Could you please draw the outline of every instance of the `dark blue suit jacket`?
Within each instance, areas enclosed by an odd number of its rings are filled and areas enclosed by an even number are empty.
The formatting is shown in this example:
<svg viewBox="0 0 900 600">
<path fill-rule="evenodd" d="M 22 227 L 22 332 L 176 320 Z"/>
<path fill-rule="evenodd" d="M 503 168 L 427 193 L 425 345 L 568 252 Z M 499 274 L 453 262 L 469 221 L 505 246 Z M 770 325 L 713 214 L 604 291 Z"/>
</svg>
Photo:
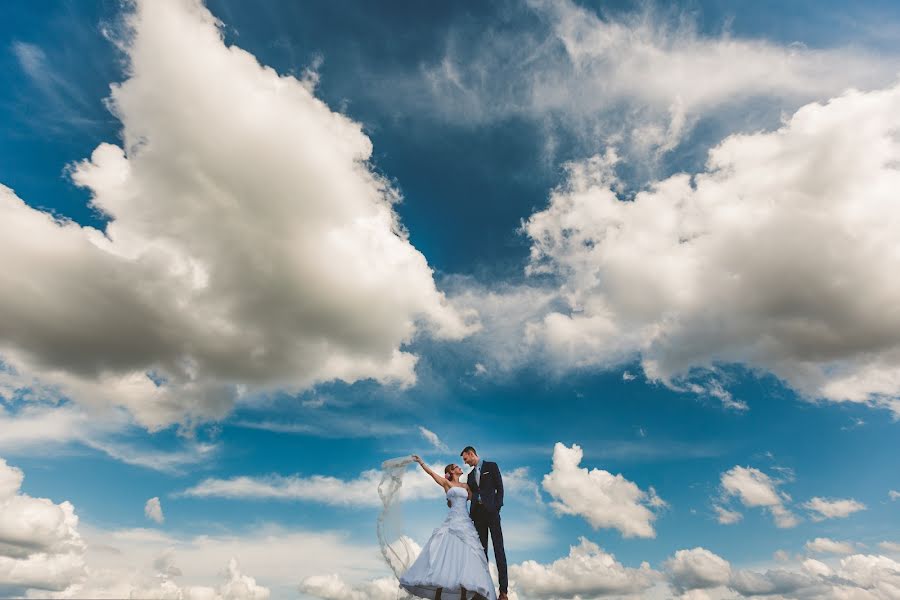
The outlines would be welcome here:
<svg viewBox="0 0 900 600">
<path fill-rule="evenodd" d="M 495 462 L 484 461 L 482 467 L 480 481 L 480 485 L 476 481 L 474 469 L 468 474 L 467 483 L 472 491 L 473 497 L 472 508 L 474 509 L 476 499 L 480 499 L 485 508 L 494 512 L 498 512 L 503 505 L 504 493 L 502 478 L 500 470 L 498 466 Z"/>
</svg>

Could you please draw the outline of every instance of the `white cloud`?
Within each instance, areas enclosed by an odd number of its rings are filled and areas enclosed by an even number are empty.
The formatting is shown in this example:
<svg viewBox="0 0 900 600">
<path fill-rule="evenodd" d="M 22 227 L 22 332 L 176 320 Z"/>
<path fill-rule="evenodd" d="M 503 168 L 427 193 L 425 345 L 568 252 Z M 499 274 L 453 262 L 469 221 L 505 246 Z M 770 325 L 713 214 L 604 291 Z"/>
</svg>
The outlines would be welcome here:
<svg viewBox="0 0 900 600">
<path fill-rule="evenodd" d="M 543 478 L 542 486 L 555 500 L 550 504 L 558 513 L 582 516 L 595 528 L 613 528 L 619 530 L 624 537 L 656 537 L 652 522 L 658 517 L 651 509 L 666 505 L 656 494 L 652 487 L 646 492 L 620 474 L 614 475 L 605 470 L 581 468 L 580 464 L 583 457 L 582 448 L 575 444 L 570 448 L 561 443 L 556 443 L 554 447 L 552 471 Z"/>
<path fill-rule="evenodd" d="M 46 498 L 36 498 L 20 492 L 24 476 L 20 469 L 9 465 L 0 457 L 0 582 L 7 585 L 46 590 L 61 590 L 80 579 L 84 573 L 84 543 L 78 530 L 78 520 L 73 505 L 67 501 L 57 504 Z"/>
<path fill-rule="evenodd" d="M 357 479 L 345 480 L 331 476 L 313 475 L 308 477 L 297 475 L 286 476 L 272 475 L 255 477 L 247 476 L 237 476 L 225 479 L 208 478 L 178 494 L 188 497 L 213 497 L 237 499 L 256 499 L 297 500 L 341 506 L 356 506 L 379 507 L 381 502 L 376 492 L 381 476 L 380 470 L 366 470 Z M 426 480 L 407 476 L 401 492 L 404 498 L 439 497 L 441 490 L 430 478 Z"/>
<path fill-rule="evenodd" d="M 357 478 L 343 479 L 326 475 L 303 476 L 299 475 L 282 476 L 276 474 L 258 477 L 238 476 L 224 479 L 208 478 L 176 495 L 189 497 L 214 497 L 238 499 L 287 500 L 311 502 L 337 506 L 380 507 L 382 502 L 376 492 L 383 473 L 379 470 L 371 469 L 362 472 Z M 400 491 L 400 498 L 404 500 L 414 500 L 430 498 L 440 498 L 444 492 L 433 480 L 419 469 L 417 465 L 412 465 L 416 468 L 406 471 Z M 534 495 L 536 487 L 525 468 L 517 468 L 504 472 L 503 476 L 505 488 L 508 494 Z M 435 472 L 442 473 L 445 465 L 429 465 Z"/>
<path fill-rule="evenodd" d="M 695 175 L 678 174 L 652 184 L 629 201 L 619 200 L 615 152 L 570 164 L 566 181 L 552 192 L 548 208 L 532 214 L 523 227 L 532 244 L 529 274 L 553 274 L 562 281 L 558 293 L 568 306 L 531 319 L 520 334 L 532 350 L 560 369 L 587 367 L 612 368 L 640 356 L 646 377 L 685 391 L 699 377 L 718 381 L 716 364 L 737 364 L 776 375 L 805 398 L 869 404 L 900 412 L 900 319 L 885 318 L 900 299 L 900 283 L 891 275 L 900 269 L 894 225 L 900 213 L 892 191 L 900 186 L 900 140 L 893 134 L 900 125 L 900 90 L 899 86 L 871 92 L 850 91 L 823 104 L 804 105 L 775 131 L 730 136 L 710 151 L 706 171 Z M 820 242 L 829 240 L 827 253 Z"/>
<path fill-rule="evenodd" d="M 879 547 L 883 550 L 891 553 L 900 554 L 900 543 L 891 542 L 887 541 L 879 542 Z"/>
<path fill-rule="evenodd" d="M 172 553 L 168 551 L 157 558 L 154 562 L 154 570 L 136 571 L 89 570 L 84 581 L 77 583 L 58 593 L 53 593 L 48 597 L 60 599 L 73 598 L 166 598 L 190 600 L 268 600 L 270 593 L 269 588 L 258 584 L 255 578 L 243 573 L 236 559 L 232 558 L 228 560 L 226 568 L 221 573 L 224 579 L 218 586 L 181 584 L 174 579 L 182 574 L 181 570 L 174 565 Z"/>
<path fill-rule="evenodd" d="M 161 503 L 158 497 L 154 497 L 147 500 L 145 504 L 144 511 L 146 517 L 158 523 L 162 523 L 164 519 Z"/>
<path fill-rule="evenodd" d="M 714 505 L 714 509 L 716 513 L 718 523 L 723 524 L 734 524 L 742 520 L 744 516 L 740 512 L 728 509 L 718 505 Z"/>
<path fill-rule="evenodd" d="M 813 521 L 820 521 L 825 519 L 840 518 L 844 518 L 856 512 L 864 510 L 867 508 L 865 504 L 852 499 L 830 499 L 815 497 L 801 505 L 811 512 Z"/>
<path fill-rule="evenodd" d="M 582 537 L 579 545 L 570 547 L 569 555 L 546 565 L 531 560 L 509 567 L 510 578 L 514 578 L 517 591 L 526 597 L 536 599 L 598 597 L 638 594 L 653 586 L 659 575 L 645 561 L 638 569 L 625 567 L 611 554 L 605 552 L 597 545 Z"/>
<path fill-rule="evenodd" d="M 419 425 L 418 429 L 420 434 L 432 447 L 434 449 L 440 452 L 449 452 L 449 449 L 436 433 L 425 428 Z"/>
<path fill-rule="evenodd" d="M 468 29 L 449 34 L 444 55 L 415 74 L 374 91 L 384 103 L 413 103 L 415 111 L 435 112 L 455 123 L 479 123 L 516 117 L 539 122 L 547 139 L 547 152 L 552 155 L 558 138 L 575 139 L 590 147 L 618 137 L 633 152 L 652 155 L 674 149 L 700 118 L 715 116 L 744 126 L 739 110 L 755 100 L 754 113 L 759 113 L 759 100 L 764 97 L 771 108 L 765 117 L 777 119 L 778 111 L 789 110 L 806 101 L 837 94 L 852 86 L 885 85 L 896 76 L 894 61 L 849 48 L 811 49 L 803 46 L 737 36 L 727 31 L 715 36 L 700 33 L 692 16 L 682 12 L 676 18 L 651 8 L 631 13 L 605 14 L 570 1 L 531 0 L 524 11 L 507 10 L 504 16 L 513 21 L 473 32 Z M 757 128 L 758 122 L 744 125 Z"/>
<path fill-rule="evenodd" d="M 886 556 L 857 554 L 839 559 L 816 560 L 809 558 L 794 562 L 788 556 L 778 568 L 761 571 L 733 567 L 727 560 L 704 548 L 681 549 L 663 563 L 663 572 L 654 570 L 645 562 L 638 568 L 627 568 L 595 544 L 583 538 L 578 545 L 571 547 L 568 556 L 546 564 L 530 560 L 510 566 L 510 597 L 519 599 L 626 597 L 719 600 L 765 595 L 790 600 L 807 600 L 814 598 L 881 600 L 895 600 L 900 578 L 900 564 Z M 396 582 L 391 578 L 356 576 L 349 579 L 342 573 L 354 573 L 354 568 L 330 569 L 301 578 L 301 591 L 314 597 L 332 600 L 361 600 L 368 597 L 379 598 L 390 591 L 396 594 Z M 666 593 L 665 587 L 671 587 L 671 593 Z"/>
<path fill-rule="evenodd" d="M 160 590 L 175 590 L 186 599 L 199 600 L 198 596 L 227 600 L 261 599 L 270 589 L 273 597 L 296 596 L 298 582 L 306 577 L 329 572 L 351 572 L 362 578 L 383 576 L 386 569 L 376 546 L 354 543 L 348 532 L 293 529 L 269 523 L 257 523 L 241 532 L 217 530 L 192 536 L 171 534 L 155 529 L 100 529 L 89 526 L 81 526 L 87 546 L 87 575 L 83 581 L 63 591 L 59 596 L 74 598 L 99 597 L 161 597 Z"/>
<path fill-rule="evenodd" d="M 207 462 L 216 455 L 221 447 L 215 443 L 206 443 L 189 439 L 182 442 L 180 450 L 163 451 L 139 447 L 127 442 L 109 441 L 102 439 L 84 440 L 87 446 L 100 451 L 114 459 L 128 464 L 171 474 L 182 474 L 190 467 Z"/>
<path fill-rule="evenodd" d="M 712 380 L 704 384 L 700 384 L 691 382 L 686 385 L 687 390 L 699 396 L 707 396 L 721 403 L 722 407 L 726 409 L 738 411 L 745 411 L 749 410 L 749 406 L 743 401 L 734 399 L 731 393 L 725 389 L 722 383 L 716 380 Z"/>
<path fill-rule="evenodd" d="M 454 305 L 465 311 L 477 311 L 483 327 L 467 339 L 464 344 L 474 356 L 478 356 L 484 374 L 490 373 L 493 378 L 501 378 L 534 359 L 534 348 L 524 340 L 526 324 L 553 310 L 559 310 L 559 299 L 556 290 L 522 285 L 511 285 L 498 282 L 486 285 L 470 277 L 450 276 L 442 280 Z"/>
<path fill-rule="evenodd" d="M 885 556 L 856 554 L 841 560 L 840 566 L 835 573 L 840 577 L 850 581 L 857 587 L 869 590 L 875 598 L 896 598 L 900 589 L 900 563 Z"/>
<path fill-rule="evenodd" d="M 42 450 L 56 449 L 65 445 L 103 436 L 113 429 L 126 426 L 125 422 L 116 422 L 116 415 L 107 413 L 102 418 L 92 419 L 90 414 L 70 404 L 55 405 L 29 401 L 20 405 L 20 409 L 14 413 L 0 403 L 0 451 L 5 453 L 19 451 L 36 453 Z M 16 391 L 24 389 L 16 377 L 0 370 L 0 397 L 10 402 Z"/>
<path fill-rule="evenodd" d="M 763 573 L 747 570 L 739 570 L 733 573 L 729 586 L 743 596 L 783 596 L 791 598 L 798 594 L 808 595 L 810 591 L 815 591 L 822 588 L 819 580 L 811 574 L 783 569 L 773 569 Z"/>
<path fill-rule="evenodd" d="M 890 490 L 889 493 L 889 497 L 891 501 L 896 501 L 894 500 L 900 499 L 900 492 L 894 490 Z"/>
<path fill-rule="evenodd" d="M 414 383 L 416 357 L 403 349 L 420 332 L 454 340 L 474 330 L 437 289 L 425 257 L 411 245 L 394 209 L 399 194 L 367 164 L 373 146 L 360 125 L 333 111 L 315 97 L 310 82 L 280 76 L 240 48 L 225 46 L 217 21 L 198 0 L 138 1 L 127 19 L 129 31 L 121 45 L 128 58 L 129 79 L 113 87 L 109 105 L 122 123 L 123 148 L 104 143 L 70 172 L 75 183 L 91 192 L 91 206 L 111 218 L 104 234 L 29 207 L 8 188 L 0 186 L 0 253 L 18 258 L 0 273 L 0 356 L 10 366 L 85 404 L 126 406 L 143 425 L 151 429 L 224 417 L 240 395 L 275 389 L 294 391 L 325 381 L 367 379 L 404 385 Z"/>
<path fill-rule="evenodd" d="M 123 442 L 124 435 L 137 432 L 133 421 L 122 409 L 94 411 L 69 403 L 53 404 L 29 398 L 19 404 L 15 413 L 0 405 L 0 452 L 8 456 L 42 456 L 69 452 L 73 446 L 84 446 L 124 463 L 171 474 L 180 474 L 189 467 L 209 461 L 219 450 L 219 444 L 199 441 L 195 438 L 183 437 L 168 450 L 158 450 L 136 442 Z M 17 394 L 35 392 L 32 387 L 23 387 L 23 379 L 0 370 L 0 397 L 9 400 Z M 38 390 L 37 394 L 44 395 L 44 390 Z"/>
<path fill-rule="evenodd" d="M 34 498 L 20 492 L 23 473 L 0 458 L 0 584 L 26 589 L 29 597 L 81 598 L 86 597 L 179 597 L 216 600 L 265 600 L 269 595 L 268 589 L 258 585 L 254 579 L 242 573 L 233 558 L 220 563 L 212 573 L 217 575 L 222 564 L 227 564 L 226 581 L 218 587 L 176 584 L 170 577 L 182 574 L 169 557 L 171 546 L 184 543 L 156 530 L 132 530 L 108 533 L 98 536 L 95 530 L 87 528 L 83 538 L 72 504 L 68 502 L 56 504 L 45 498 Z M 151 555 L 155 556 L 156 575 L 134 570 L 135 562 L 148 562 Z M 328 543 L 313 539 L 320 551 L 328 552 Z M 118 568 L 110 568 L 109 561 L 119 561 Z M 299 540 L 293 539 L 294 549 L 300 548 Z M 214 552 L 202 551 L 204 560 Z M 229 541 L 221 538 L 218 543 L 227 546 Z M 201 545 L 206 542 L 199 538 L 193 544 Z M 115 546 L 128 546 L 124 552 Z M 236 545 L 232 543 L 229 548 L 236 551 Z"/>
<path fill-rule="evenodd" d="M 736 466 L 721 475 L 721 486 L 723 493 L 726 497 L 737 497 L 743 505 L 749 508 L 761 507 L 767 509 L 772 515 L 777 527 L 782 528 L 790 528 L 796 526 L 799 522 L 796 516 L 785 507 L 784 502 L 790 499 L 787 495 L 777 489 L 780 482 L 773 479 L 757 468 Z"/>
<path fill-rule="evenodd" d="M 775 597 L 787 600 L 801 600 L 813 598 L 884 600 L 894 600 L 900 583 L 900 563 L 883 556 L 855 554 L 827 564 L 820 560 L 806 559 L 798 564 L 761 571 L 731 568 L 728 562 L 716 555 L 701 548 L 690 551 L 680 551 L 666 563 L 669 582 L 677 593 L 682 593 L 697 590 L 729 590 L 734 593 L 715 593 L 717 598 L 733 598 L 735 593 L 744 597 Z"/>
<path fill-rule="evenodd" d="M 701 547 L 688 550 L 679 550 L 665 562 L 665 567 L 672 585 L 681 592 L 689 590 L 714 588 L 725 585 L 729 582 L 731 574 L 731 567 L 729 562 L 706 549 Z"/>
<path fill-rule="evenodd" d="M 846 555 L 855 553 L 855 544 L 848 542 L 842 542 L 822 537 L 806 542 L 805 547 L 808 552 L 816 553 L 837 554 Z"/>
<path fill-rule="evenodd" d="M 316 436 L 324 438 L 349 438 L 382 437 L 410 434 L 410 428 L 392 422 L 374 420 L 350 411 L 330 411 L 325 409 L 316 412 L 315 416 L 298 421 L 286 421 L 274 419 L 252 420 L 237 420 L 229 423 L 234 426 L 280 433 L 289 433 Z"/>
<path fill-rule="evenodd" d="M 400 593 L 399 587 L 396 579 L 392 577 L 381 578 L 359 584 L 353 585 L 346 582 L 337 574 L 329 574 L 327 575 L 316 575 L 305 578 L 300 584 L 299 589 L 303 593 L 326 600 L 396 600 Z"/>
<path fill-rule="evenodd" d="M 180 587 L 163 574 L 161 581 L 157 582 L 146 588 L 137 586 L 131 588 L 129 598 L 175 597 L 182 595 L 188 599 L 199 598 L 214 600 L 268 600 L 271 590 L 258 584 L 254 578 L 241 572 L 237 560 L 232 558 L 228 561 L 225 573 L 225 581 L 217 588 L 206 586 L 190 586 Z M 71 590 L 78 595 L 84 594 L 82 590 Z"/>
</svg>

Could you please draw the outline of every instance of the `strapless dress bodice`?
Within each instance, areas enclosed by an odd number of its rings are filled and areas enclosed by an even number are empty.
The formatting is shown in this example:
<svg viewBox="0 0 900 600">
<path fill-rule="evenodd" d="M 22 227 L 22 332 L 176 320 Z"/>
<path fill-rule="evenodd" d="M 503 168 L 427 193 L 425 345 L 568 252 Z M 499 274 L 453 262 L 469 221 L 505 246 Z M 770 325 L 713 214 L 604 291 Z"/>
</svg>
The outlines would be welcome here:
<svg viewBox="0 0 900 600">
<path fill-rule="evenodd" d="M 446 494 L 451 504 L 450 511 L 453 513 L 460 513 L 465 514 L 466 510 L 466 504 L 468 497 L 468 492 L 463 488 L 454 486 L 449 489 Z"/>
</svg>

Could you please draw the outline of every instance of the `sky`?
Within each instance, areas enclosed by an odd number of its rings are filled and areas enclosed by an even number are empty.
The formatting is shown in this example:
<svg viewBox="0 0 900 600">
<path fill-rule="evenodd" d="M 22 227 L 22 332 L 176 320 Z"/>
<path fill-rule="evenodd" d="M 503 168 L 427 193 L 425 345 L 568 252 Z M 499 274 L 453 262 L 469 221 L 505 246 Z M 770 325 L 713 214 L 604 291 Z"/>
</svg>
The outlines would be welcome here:
<svg viewBox="0 0 900 600">
<path fill-rule="evenodd" d="M 893 2 L 600 2 L 390 3 L 199 0 L 8 1 L 0 11 L 0 405 L 0 597 L 394 599 L 399 591 L 375 539 L 382 461 L 417 453 L 439 471 L 469 444 L 500 465 L 508 489 L 503 518 L 512 594 L 518 600 L 613 598 L 899 598 L 900 594 L 900 311 L 900 204 L 899 5 Z M 422 545 L 446 513 L 441 489 L 411 465 L 389 531 L 413 547 Z"/>
</svg>

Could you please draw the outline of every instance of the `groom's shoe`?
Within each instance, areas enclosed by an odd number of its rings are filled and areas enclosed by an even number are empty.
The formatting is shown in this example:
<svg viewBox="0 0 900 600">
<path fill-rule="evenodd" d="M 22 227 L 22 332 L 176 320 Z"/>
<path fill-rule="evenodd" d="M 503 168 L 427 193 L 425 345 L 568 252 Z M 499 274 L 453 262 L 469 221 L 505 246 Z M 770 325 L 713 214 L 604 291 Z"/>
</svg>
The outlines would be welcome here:
<svg viewBox="0 0 900 600">
<path fill-rule="evenodd" d="M 507 592 L 500 592 L 499 597 L 498 595 L 498 600 L 508 600 L 508 597 Z"/>
</svg>

